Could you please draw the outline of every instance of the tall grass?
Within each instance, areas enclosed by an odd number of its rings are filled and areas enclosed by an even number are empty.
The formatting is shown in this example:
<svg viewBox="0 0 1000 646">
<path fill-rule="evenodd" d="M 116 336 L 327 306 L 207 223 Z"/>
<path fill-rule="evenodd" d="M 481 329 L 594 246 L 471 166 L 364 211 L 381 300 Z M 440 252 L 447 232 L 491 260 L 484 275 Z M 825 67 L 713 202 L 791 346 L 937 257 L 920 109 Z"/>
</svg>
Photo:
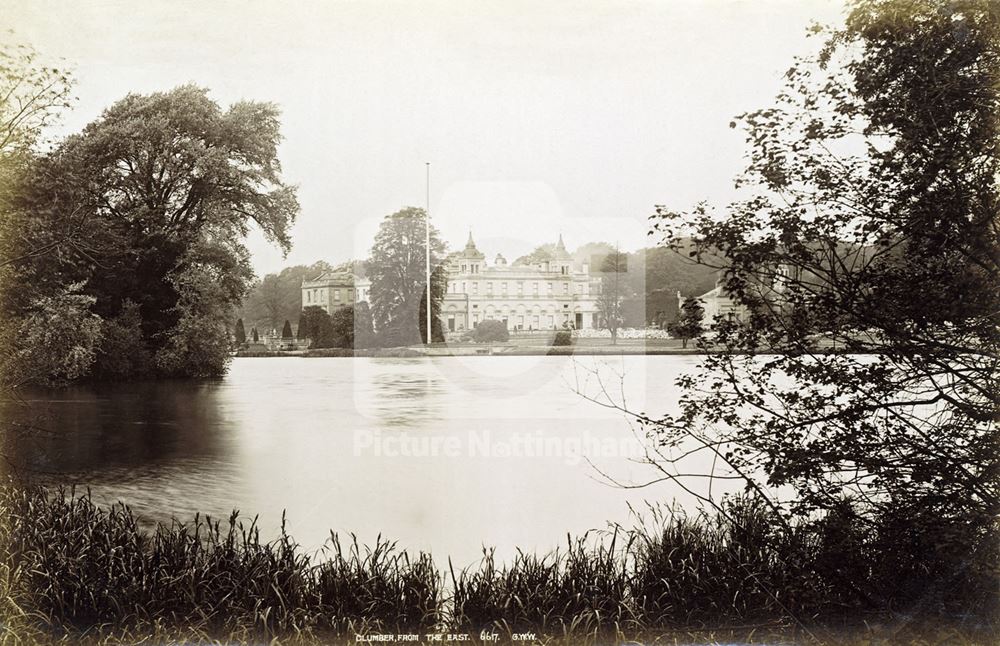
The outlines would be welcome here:
<svg viewBox="0 0 1000 646">
<path fill-rule="evenodd" d="M 3 488 L 0 492 L 0 508 L 4 516 L 1 559 L 16 575 L 5 583 L 4 598 L 13 606 L 30 609 L 20 621 L 54 637 L 116 631 L 139 635 L 150 629 L 256 640 L 278 635 L 320 638 L 357 632 L 397 632 L 432 628 L 439 621 L 440 578 L 429 555 L 410 556 L 381 539 L 370 550 L 353 541 L 344 547 L 335 535 L 326 550 L 326 559 L 317 564 L 300 551 L 283 527 L 279 539 L 263 543 L 255 520 L 244 526 L 235 512 L 226 523 L 198 516 L 191 522 L 159 526 L 153 533 L 142 532 L 132 511 L 120 504 L 103 510 L 86 495 L 47 494 L 41 489 Z"/>
<path fill-rule="evenodd" d="M 478 565 L 442 575 L 428 554 L 410 555 L 380 537 L 372 548 L 334 536 L 318 555 L 305 555 L 283 529 L 276 541 L 262 542 L 255 520 L 243 523 L 236 513 L 224 522 L 201 517 L 143 532 L 127 506 L 96 506 L 87 494 L 7 486 L 0 489 L 0 642 L 93 641 L 204 641 L 312 643 L 353 642 L 355 634 L 450 632 L 494 631 L 505 637 L 524 632 L 562 643 L 611 643 L 631 639 L 677 643 L 745 640 L 840 643 L 881 638 L 919 643 L 930 622 L 944 622 L 944 638 L 962 637 L 957 643 L 991 643 L 996 637 L 997 576 L 995 562 L 956 559 L 951 570 L 921 560 L 945 558 L 940 551 L 914 552 L 912 541 L 899 543 L 908 554 L 896 554 L 886 541 L 886 528 L 865 526 L 848 510 L 790 526 L 752 498 L 733 498 L 720 512 L 687 514 L 674 509 L 654 509 L 632 528 L 616 527 L 567 540 L 565 546 L 545 556 L 520 552 L 503 564 L 487 549 Z"/>
</svg>

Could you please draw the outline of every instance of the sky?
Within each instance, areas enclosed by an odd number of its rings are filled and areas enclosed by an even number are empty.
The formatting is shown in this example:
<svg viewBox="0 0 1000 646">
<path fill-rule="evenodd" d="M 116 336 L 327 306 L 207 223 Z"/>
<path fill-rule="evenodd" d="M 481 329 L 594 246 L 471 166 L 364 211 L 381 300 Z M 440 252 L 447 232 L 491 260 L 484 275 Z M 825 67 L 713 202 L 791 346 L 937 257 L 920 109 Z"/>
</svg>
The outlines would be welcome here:
<svg viewBox="0 0 1000 646">
<path fill-rule="evenodd" d="M 628 250 L 653 245 L 647 219 L 659 203 L 681 211 L 703 200 L 722 206 L 733 197 L 732 181 L 744 164 L 744 134 L 728 127 L 735 115 L 770 105 L 793 58 L 816 49 L 805 30 L 811 23 L 840 24 L 845 6 L 837 0 L 482 1 L 381 1 L 277 2 L 270 0 L 0 0 L 0 26 L 51 60 L 62 58 L 75 70 L 77 103 L 60 124 L 61 132 L 76 132 L 125 94 L 160 91 L 191 82 L 208 88 L 222 106 L 244 99 L 274 102 L 281 108 L 284 140 L 279 152 L 286 182 L 297 185 L 302 210 L 292 230 L 293 248 L 287 257 L 255 231 L 247 241 L 259 276 L 295 264 L 364 258 L 381 218 L 406 206 L 425 206 L 428 196 L 432 221 L 452 249 L 462 247 L 470 231 L 490 261 L 498 251 L 511 259 L 561 235 L 570 249 L 591 241 L 606 241 Z"/>
</svg>

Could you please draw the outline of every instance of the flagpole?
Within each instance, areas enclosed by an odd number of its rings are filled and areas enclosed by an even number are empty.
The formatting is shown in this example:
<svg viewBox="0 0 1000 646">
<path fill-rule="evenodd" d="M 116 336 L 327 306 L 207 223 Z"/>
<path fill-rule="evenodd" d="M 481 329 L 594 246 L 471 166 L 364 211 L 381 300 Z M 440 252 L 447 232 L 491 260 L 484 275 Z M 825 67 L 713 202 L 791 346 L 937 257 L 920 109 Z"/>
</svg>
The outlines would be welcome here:
<svg viewBox="0 0 1000 646">
<path fill-rule="evenodd" d="M 426 162 L 426 198 L 425 221 L 425 262 L 426 284 L 426 341 L 429 346 L 432 341 L 432 328 L 431 301 L 432 297 L 431 282 L 430 259 L 430 228 L 429 224 L 430 210 L 430 162 Z"/>
</svg>

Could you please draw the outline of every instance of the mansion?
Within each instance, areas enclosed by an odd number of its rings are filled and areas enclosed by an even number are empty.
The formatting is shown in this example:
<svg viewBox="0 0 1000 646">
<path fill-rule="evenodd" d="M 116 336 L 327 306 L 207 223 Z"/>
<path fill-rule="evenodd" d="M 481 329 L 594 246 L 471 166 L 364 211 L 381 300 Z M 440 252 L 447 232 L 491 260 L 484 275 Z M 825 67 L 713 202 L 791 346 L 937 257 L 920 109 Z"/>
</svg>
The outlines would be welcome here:
<svg viewBox="0 0 1000 646">
<path fill-rule="evenodd" d="M 598 327 L 597 299 L 600 289 L 600 279 L 591 276 L 587 263 L 575 266 L 560 237 L 552 254 L 528 264 L 509 264 L 501 254 L 497 254 L 492 264 L 486 263 L 486 256 L 476 248 L 471 232 L 464 249 L 448 256 L 448 287 L 441 311 L 443 330 L 458 331 L 475 328 L 482 320 L 501 320 L 511 330 L 548 330 L 572 326 L 578 329 Z"/>
<path fill-rule="evenodd" d="M 596 328 L 599 322 L 597 303 L 601 278 L 591 275 L 588 263 L 575 265 L 560 236 L 553 252 L 526 263 L 510 265 L 499 252 L 491 265 L 484 254 L 478 250 L 470 232 L 465 248 L 446 257 L 448 281 L 447 291 L 441 307 L 442 328 L 447 332 L 458 332 L 475 328 L 482 320 L 502 320 L 511 331 L 552 330 L 571 326 L 577 329 Z M 319 306 L 331 314 L 338 309 L 369 299 L 371 282 L 347 272 L 325 272 L 316 278 L 302 281 L 302 307 Z"/>
</svg>

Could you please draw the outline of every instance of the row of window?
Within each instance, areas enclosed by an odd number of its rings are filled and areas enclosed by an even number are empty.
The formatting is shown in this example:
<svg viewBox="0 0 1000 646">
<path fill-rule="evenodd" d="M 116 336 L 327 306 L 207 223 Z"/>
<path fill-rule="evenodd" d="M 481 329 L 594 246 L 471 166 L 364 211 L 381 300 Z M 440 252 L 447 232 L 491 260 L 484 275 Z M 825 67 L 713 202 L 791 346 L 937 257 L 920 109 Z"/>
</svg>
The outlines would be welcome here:
<svg viewBox="0 0 1000 646">
<path fill-rule="evenodd" d="M 328 290 L 322 287 L 314 289 L 306 290 L 306 304 L 317 303 L 323 303 L 327 302 L 327 295 L 328 291 L 333 294 L 333 301 L 337 302 L 341 301 L 342 295 L 342 291 L 345 292 L 345 300 L 349 301 L 352 297 L 354 290 L 349 288 L 342 290 L 338 288 Z"/>
<path fill-rule="evenodd" d="M 476 264 L 466 265 L 468 264 L 460 264 L 460 273 L 464 273 L 479 274 L 480 265 Z M 570 273 L 569 266 L 565 265 L 559 266 L 560 274 L 567 275 Z M 548 262 L 544 262 L 541 270 L 545 272 L 550 272 L 550 267 Z"/>
<path fill-rule="evenodd" d="M 516 329 L 524 329 L 531 328 L 533 329 L 552 328 L 559 318 L 553 315 L 517 315 L 512 317 L 502 316 L 496 316 L 488 314 L 481 319 L 478 313 L 472 314 L 471 324 L 474 327 L 483 320 L 501 320 L 509 327 L 513 326 Z M 449 330 L 453 332 L 456 328 L 456 319 L 455 315 L 449 315 L 447 321 Z M 569 313 L 564 313 L 561 318 L 561 323 L 577 323 L 571 318 Z"/>
<path fill-rule="evenodd" d="M 467 291 L 469 287 L 469 281 L 451 281 L 448 289 L 449 293 L 469 293 L 479 295 L 479 281 L 471 281 L 471 292 Z M 588 295 L 588 283 L 577 283 L 575 291 L 576 295 Z M 524 295 L 524 281 L 516 281 L 516 293 L 519 297 Z M 486 295 L 493 295 L 493 281 L 484 281 Z M 508 282 L 500 282 L 500 295 L 508 295 Z M 532 295 L 539 296 L 540 282 L 532 282 Z M 562 292 L 565 296 L 570 294 L 570 283 L 562 282 Z M 553 295 L 554 286 L 553 282 L 547 282 L 546 287 L 546 295 Z"/>
</svg>

